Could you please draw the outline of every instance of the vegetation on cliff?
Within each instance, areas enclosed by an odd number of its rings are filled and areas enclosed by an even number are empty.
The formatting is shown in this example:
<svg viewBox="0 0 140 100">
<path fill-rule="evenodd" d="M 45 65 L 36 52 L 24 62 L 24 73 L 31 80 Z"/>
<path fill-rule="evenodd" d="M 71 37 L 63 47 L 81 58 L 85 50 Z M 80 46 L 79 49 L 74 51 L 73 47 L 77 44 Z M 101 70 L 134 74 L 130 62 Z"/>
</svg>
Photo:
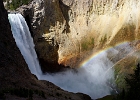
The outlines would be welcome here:
<svg viewBox="0 0 140 100">
<path fill-rule="evenodd" d="M 134 71 L 134 74 L 130 74 L 129 77 L 127 77 L 125 78 L 126 84 L 128 88 L 127 89 L 123 89 L 122 93 L 120 94 L 119 95 L 117 99 L 118 100 L 140 100 L 140 66 L 139 63 Z"/>
<path fill-rule="evenodd" d="M 95 42 L 94 38 L 90 38 L 90 39 L 85 40 L 87 41 L 82 41 L 81 44 L 81 51 L 83 51 L 90 50 L 94 48 L 94 44 Z"/>
<path fill-rule="evenodd" d="M 133 74 L 129 74 L 128 76 L 124 78 L 125 82 L 125 84 L 128 86 L 124 88 L 121 90 L 123 91 L 116 95 L 109 95 L 102 98 L 96 100 L 140 100 L 140 65 L 139 63 L 135 69 L 134 68 L 134 73 Z"/>
<path fill-rule="evenodd" d="M 31 1 L 33 0 L 2 0 L 7 3 L 6 6 L 7 9 L 14 10 L 23 5 L 26 5 Z"/>
</svg>

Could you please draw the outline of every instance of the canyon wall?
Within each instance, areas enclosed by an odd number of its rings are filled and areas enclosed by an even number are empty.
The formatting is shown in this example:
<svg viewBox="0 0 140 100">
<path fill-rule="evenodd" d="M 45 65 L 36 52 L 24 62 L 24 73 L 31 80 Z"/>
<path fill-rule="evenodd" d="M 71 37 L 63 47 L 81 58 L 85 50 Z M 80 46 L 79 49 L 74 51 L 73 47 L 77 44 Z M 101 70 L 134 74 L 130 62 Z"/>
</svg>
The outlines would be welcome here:
<svg viewBox="0 0 140 100">
<path fill-rule="evenodd" d="M 14 39 L 12 35 L 10 24 L 8 20 L 8 14 L 4 7 L 2 0 L 0 0 L 0 42 L 0 99 L 11 100 L 15 100 L 15 99 L 19 100 L 24 99 L 43 100 L 67 100 L 91 100 L 91 98 L 87 95 L 80 93 L 74 93 L 65 91 L 60 88 L 56 86 L 52 83 L 51 82 L 38 80 L 37 77 L 30 72 L 26 63 L 16 44 Z M 28 97 L 23 96 L 24 90 L 27 90 L 26 93 L 30 91 L 34 92 L 37 91 L 44 94 L 44 97 L 40 96 L 43 94 L 36 95 L 38 94 L 33 93 L 32 97 Z M 22 93 L 22 97 L 21 95 Z"/>
<path fill-rule="evenodd" d="M 0 63 L 0 89 L 7 87 L 7 88 L 12 85 L 13 86 L 14 84 L 18 84 L 18 79 L 17 81 L 12 78 L 20 77 L 19 78 L 19 79 L 23 79 L 22 78 L 26 80 L 27 78 L 28 80 L 28 74 L 26 73 L 30 73 L 28 69 L 28 67 L 21 54 L 19 50 L 16 45 L 16 44 L 12 35 L 10 24 L 9 24 L 7 11 L 5 9 L 3 5 L 3 3 L 4 2 L 0 1 L 0 17 L 1 15 L 0 20 L 0 60 L 1 58 Z M 23 69 L 24 70 L 24 74 L 20 74 L 23 73 Z M 18 62 L 17 60 L 18 58 Z"/>
<path fill-rule="evenodd" d="M 139 30 L 140 26 L 139 24 L 140 18 L 140 2 L 137 0 L 38 0 L 40 1 L 34 0 L 27 6 L 23 6 L 18 9 L 25 17 L 30 23 L 29 27 L 31 27 L 32 34 L 36 47 L 35 47 L 38 54 L 40 60 L 43 64 L 43 68 L 48 67 L 45 65 L 52 65 L 54 64 L 59 67 L 59 64 L 62 64 L 66 66 L 74 67 L 78 67 L 79 62 L 80 62 L 88 55 L 90 51 L 94 49 L 94 51 L 101 50 L 110 46 L 116 45 L 122 42 L 136 40 L 140 38 L 139 34 L 140 34 Z"/>
</svg>

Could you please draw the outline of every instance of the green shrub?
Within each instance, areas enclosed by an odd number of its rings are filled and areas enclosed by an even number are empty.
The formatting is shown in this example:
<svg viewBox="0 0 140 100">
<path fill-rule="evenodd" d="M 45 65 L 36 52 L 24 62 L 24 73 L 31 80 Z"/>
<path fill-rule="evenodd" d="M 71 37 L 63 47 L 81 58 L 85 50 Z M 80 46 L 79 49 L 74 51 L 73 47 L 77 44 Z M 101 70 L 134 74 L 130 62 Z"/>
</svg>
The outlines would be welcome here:
<svg viewBox="0 0 140 100">
<path fill-rule="evenodd" d="M 6 8 L 12 10 L 14 10 L 23 5 L 26 5 L 31 1 L 33 0 L 12 0 L 12 2 L 9 2 L 11 0 L 4 0 L 7 1 L 7 3 Z"/>
<path fill-rule="evenodd" d="M 137 69 L 135 69 L 133 74 L 129 74 L 129 77 L 126 77 L 125 79 L 127 87 L 127 88 L 122 90 L 122 92 L 118 94 L 117 98 L 114 100 L 140 100 L 140 64 L 138 64 L 136 68 Z"/>
<path fill-rule="evenodd" d="M 81 47 L 82 45 L 82 50 L 87 50 L 88 48 L 88 43 L 84 42 L 85 43 L 82 43 Z"/>
<path fill-rule="evenodd" d="M 84 40 L 81 44 L 81 49 L 84 51 L 89 50 L 93 48 L 94 48 L 94 38 L 89 38 L 91 39 Z"/>
</svg>

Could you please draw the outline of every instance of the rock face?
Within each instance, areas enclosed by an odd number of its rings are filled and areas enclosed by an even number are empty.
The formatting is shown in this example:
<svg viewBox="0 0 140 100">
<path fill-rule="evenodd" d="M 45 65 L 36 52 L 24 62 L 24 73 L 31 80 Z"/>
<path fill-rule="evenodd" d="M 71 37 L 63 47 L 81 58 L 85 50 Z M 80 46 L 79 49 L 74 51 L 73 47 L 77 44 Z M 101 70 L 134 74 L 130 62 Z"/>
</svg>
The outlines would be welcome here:
<svg viewBox="0 0 140 100">
<path fill-rule="evenodd" d="M 96 51 L 98 49 L 103 49 L 110 46 L 115 45 L 122 42 L 135 40 L 140 38 L 139 34 L 140 34 L 139 30 L 140 12 L 139 14 L 140 6 L 140 2 L 136 0 L 43 0 L 37 1 L 33 0 L 28 6 L 24 6 L 18 9 L 25 15 L 25 18 L 29 20 L 30 25 L 29 26 L 32 31 L 32 35 L 36 46 L 36 50 L 41 63 L 43 61 L 43 68 L 51 68 L 52 63 L 56 63 L 58 69 L 60 64 L 67 65 L 71 67 L 78 67 L 78 62 L 80 62 L 83 57 L 87 56 L 87 52 L 93 49 Z M 52 69 L 56 68 L 54 67 Z"/>
<path fill-rule="evenodd" d="M 67 100 L 73 99 L 71 100 L 91 100 L 91 98 L 89 96 L 79 93 L 76 94 L 67 92 L 63 90 L 51 83 L 46 81 L 41 81 L 37 80 L 35 76 L 31 74 L 26 63 L 25 62 L 18 48 L 17 47 L 11 32 L 10 25 L 8 20 L 8 16 L 7 12 L 4 8 L 2 0 L 0 0 L 0 40 L 0 99 L 2 99 L 2 93 L 3 93 L 5 99 L 8 100 L 13 100 L 20 99 L 18 100 L 24 99 L 28 99 L 26 98 L 20 97 L 16 97 L 19 95 L 12 95 L 9 91 L 11 91 L 11 89 L 19 89 L 21 90 L 17 92 L 23 92 L 21 89 L 23 88 L 34 90 L 43 91 L 44 94 L 46 98 L 40 97 L 42 96 L 33 95 L 32 99 L 35 100 Z M 9 92 L 3 92 L 6 91 L 9 90 L 7 91 Z"/>
<path fill-rule="evenodd" d="M 0 63 L 0 88 L 1 88 L 7 85 L 5 82 L 11 82 L 10 84 L 12 85 L 16 83 L 17 82 L 19 81 L 14 82 L 12 78 L 13 77 L 17 78 L 15 76 L 16 73 L 18 77 L 19 76 L 20 79 L 24 78 L 26 79 L 28 75 L 26 74 L 29 73 L 28 67 L 27 66 L 21 54 L 16 45 L 13 37 L 12 36 L 12 35 L 9 22 L 8 19 L 7 11 L 4 8 L 2 1 L 0 1 L 0 17 L 1 15 L 0 20 L 0 60 L 1 58 Z M 22 71 L 23 68 L 25 70 L 25 74 L 21 74 L 20 76 L 20 74 Z M 18 57 L 18 61 L 16 60 Z M 7 77 L 8 76 L 10 77 Z"/>
</svg>

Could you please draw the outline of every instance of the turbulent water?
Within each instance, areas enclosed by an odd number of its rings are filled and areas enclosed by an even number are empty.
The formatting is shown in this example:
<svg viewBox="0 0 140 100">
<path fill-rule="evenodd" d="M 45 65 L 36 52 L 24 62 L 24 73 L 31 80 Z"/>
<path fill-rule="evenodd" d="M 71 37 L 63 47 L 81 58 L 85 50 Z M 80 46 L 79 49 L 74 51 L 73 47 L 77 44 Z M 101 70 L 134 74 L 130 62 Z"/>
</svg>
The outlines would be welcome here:
<svg viewBox="0 0 140 100">
<path fill-rule="evenodd" d="M 34 49 L 34 45 L 33 40 L 30 33 L 27 25 L 26 22 L 22 16 L 23 15 L 17 14 L 9 14 L 9 19 L 11 26 L 12 32 L 15 39 L 16 43 L 22 54 L 31 72 L 32 73 L 36 75 L 40 80 L 47 80 L 52 82 L 60 87 L 65 90 L 67 90 L 73 92 L 81 92 L 89 95 L 94 99 L 102 97 L 106 95 L 108 95 L 113 91 L 114 85 L 113 83 L 114 79 L 114 74 L 113 69 L 110 68 L 113 66 L 113 62 L 108 59 L 108 54 L 111 53 L 112 55 L 116 55 L 119 53 L 118 52 L 117 48 L 119 48 L 119 47 L 111 49 L 104 51 L 95 56 L 90 58 L 87 62 L 82 65 L 81 68 L 72 70 L 72 69 L 61 72 L 55 74 L 51 74 L 45 73 L 47 74 L 42 74 L 37 58 L 36 53 Z"/>
</svg>

